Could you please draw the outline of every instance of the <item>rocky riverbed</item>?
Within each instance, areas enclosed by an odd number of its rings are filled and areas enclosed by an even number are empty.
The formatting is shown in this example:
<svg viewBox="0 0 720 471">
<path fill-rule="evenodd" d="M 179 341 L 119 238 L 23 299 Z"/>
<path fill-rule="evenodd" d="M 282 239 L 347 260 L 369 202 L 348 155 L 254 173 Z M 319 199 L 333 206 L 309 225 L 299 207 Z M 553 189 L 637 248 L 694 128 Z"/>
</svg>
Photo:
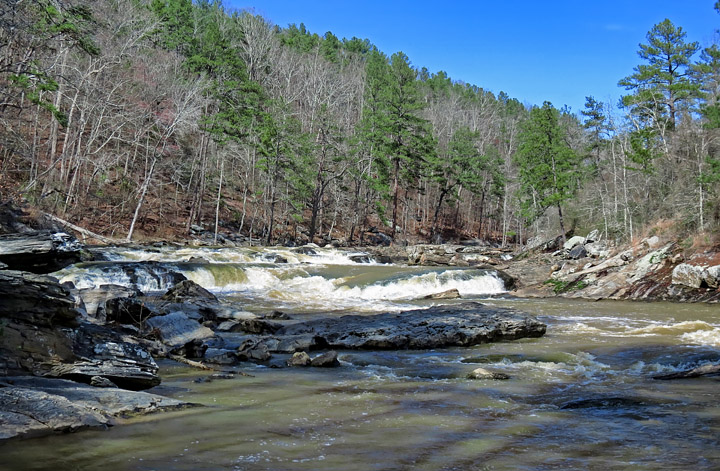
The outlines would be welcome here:
<svg viewBox="0 0 720 471">
<path fill-rule="evenodd" d="M 59 281 L 46 273 L 94 256 L 66 232 L 29 232 L 0 237 L 0 411 L 1 439 L 109 426 L 117 416 L 190 406 L 181 402 L 138 391 L 152 388 L 161 383 L 155 358 L 171 358 L 197 367 L 221 371 L 255 362 L 277 368 L 303 366 L 339 366 L 337 350 L 424 350 L 537 337 L 544 335 L 546 325 L 524 312 L 460 300 L 427 308 L 374 314 L 291 316 L 278 312 L 256 314 L 235 303 L 220 299 L 210 291 L 156 261 L 139 262 L 144 269 L 150 267 L 165 291 L 148 296 L 129 286 L 106 284 L 81 288 Z M 563 246 L 554 240 L 517 254 L 479 244 L 373 248 L 348 257 L 354 264 L 395 263 L 412 266 L 472 267 L 492 273 L 515 296 L 558 296 L 594 299 L 627 299 L 719 302 L 720 257 L 713 253 L 686 254 L 677 244 L 650 237 L 635 247 L 622 249 L 601 241 L 595 232 L 585 237 L 572 237 Z M 462 296 L 456 288 L 426 295 L 425 299 L 446 300 Z M 676 374 L 673 379 L 718 373 L 715 367 Z M 287 256 L 269 253 L 262 263 L 286 264 Z M 315 248 L 306 246 L 293 252 L 312 257 Z M 483 372 L 479 376 L 489 378 L 504 377 L 503 373 Z M 127 265 L 129 280 L 138 275 Z M 189 263 L 205 262 L 201 257 Z M 93 249 L 96 256 L 104 249 Z"/>
<path fill-rule="evenodd" d="M 154 358 L 171 358 L 202 368 L 221 370 L 251 362 L 277 367 L 304 366 L 339 366 L 336 350 L 369 349 L 430 349 L 543 336 L 546 326 L 532 317 L 516 310 L 485 306 L 476 302 L 388 313 L 334 317 L 295 318 L 279 313 L 257 316 L 221 299 L 177 272 L 171 278 L 172 287 L 163 294 L 150 297 L 124 286 L 108 285 L 79 289 L 42 273 L 81 259 L 83 247 L 69 235 L 46 232 L 26 235 L 33 243 L 24 244 L 20 235 L 0 237 L 0 258 L 9 266 L 0 271 L 0 424 L 3 431 L 0 440 L 113 425 L 113 417 L 188 406 L 189 404 L 138 391 L 152 388 L 161 382 Z M 24 258 L 35 273 L 22 270 Z"/>
</svg>

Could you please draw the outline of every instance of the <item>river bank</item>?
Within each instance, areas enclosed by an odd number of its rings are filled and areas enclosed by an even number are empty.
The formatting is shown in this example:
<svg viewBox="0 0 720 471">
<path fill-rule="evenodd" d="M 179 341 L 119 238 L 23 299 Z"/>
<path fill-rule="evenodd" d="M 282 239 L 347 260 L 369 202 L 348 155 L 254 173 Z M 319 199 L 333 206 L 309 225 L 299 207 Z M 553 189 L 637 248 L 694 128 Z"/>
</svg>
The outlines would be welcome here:
<svg viewBox="0 0 720 471">
<path fill-rule="evenodd" d="M 150 246 L 97 247 L 88 249 L 67 238 L 50 236 L 49 252 L 39 257 L 46 263 L 53 251 L 76 264 L 53 274 L 64 286 L 50 277 L 3 271 L 4 300 L 20 299 L 22 309 L 3 302 L 4 374 L 26 373 L 72 379 L 118 391 L 115 385 L 145 390 L 161 381 L 154 358 L 175 358 L 216 369 L 220 377 L 233 378 L 247 366 L 286 367 L 294 353 L 306 353 L 296 364 L 311 364 L 327 353 L 327 365 L 353 365 L 348 349 L 443 349 L 538 335 L 495 334 L 486 321 L 502 312 L 500 324 L 507 332 L 509 311 L 463 303 L 503 293 L 521 297 L 554 296 L 593 299 L 632 299 L 718 302 L 713 254 L 688 255 L 676 244 L 647 239 L 636 248 L 618 249 L 608 246 L 592 255 L 598 244 L 591 236 L 554 250 L 545 246 L 520 254 L 480 244 L 343 249 L 312 246 L 284 248 L 186 246 L 163 243 Z M 110 408 L 102 412 L 104 419 L 89 415 L 87 425 L 67 424 L 42 428 L 37 423 L 53 423 L 40 416 L 18 436 L 73 430 L 87 426 L 108 426 L 116 417 L 129 414 Z M 466 331 L 469 308 L 483 312 L 478 327 L 488 333 L 480 336 Z M 16 403 L 18 387 L 18 379 L 6 378 L 0 389 L 7 397 L 5 403 Z M 353 318 L 353 334 L 334 344 L 350 321 L 338 316 L 366 310 L 366 314 Z M 394 310 L 376 320 L 375 330 L 358 334 L 376 313 L 389 306 Z M 152 406 L 132 408 L 132 414 L 162 409 L 163 399 L 147 399 Z M 9 409 L 14 419 L 2 418 L 6 431 L 24 413 Z M 332 311 L 335 330 L 329 330 L 322 314 Z M 699 363 L 678 362 L 677 371 L 695 368 Z M 407 323 L 400 313 L 423 330 L 403 331 Z M 699 330 L 714 333 L 714 323 L 705 321 Z M 447 318 L 457 314 L 457 322 L 448 328 Z M 166 407 L 189 407 L 182 401 Z M 32 262 L 33 270 L 47 270 Z M 422 309 L 437 304 L 437 311 Z M 578 246 L 587 252 L 578 257 Z M 701 361 L 717 361 L 706 356 Z"/>
</svg>

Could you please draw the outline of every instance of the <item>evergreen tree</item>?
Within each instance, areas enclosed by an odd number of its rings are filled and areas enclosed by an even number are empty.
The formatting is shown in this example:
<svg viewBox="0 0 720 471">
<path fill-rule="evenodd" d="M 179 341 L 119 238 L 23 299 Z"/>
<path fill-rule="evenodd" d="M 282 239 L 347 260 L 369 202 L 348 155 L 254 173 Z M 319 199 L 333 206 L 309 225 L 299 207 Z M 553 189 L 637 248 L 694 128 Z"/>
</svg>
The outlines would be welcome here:
<svg viewBox="0 0 720 471">
<path fill-rule="evenodd" d="M 590 134 L 590 142 L 588 147 L 588 151 L 592 156 L 596 167 L 599 165 L 600 153 L 603 143 L 609 132 L 610 128 L 607 122 L 607 117 L 603 109 L 603 104 L 595 100 L 591 95 L 586 98 L 585 109 L 580 112 L 586 119 L 583 126 Z"/>
<path fill-rule="evenodd" d="M 360 168 L 361 175 L 366 179 L 371 190 L 384 200 L 389 193 L 389 178 L 390 172 L 387 159 L 389 127 L 388 122 L 388 100 L 387 96 L 390 82 L 389 63 L 387 56 L 375 49 L 368 53 L 365 69 L 366 74 L 364 100 L 361 118 L 357 125 L 353 146 L 358 161 L 368 160 L 371 164 L 371 172 L 366 172 Z M 385 220 L 386 210 L 381 201 L 377 201 L 375 209 L 380 219 Z"/>
<path fill-rule="evenodd" d="M 181 54 L 186 54 L 194 39 L 193 8 L 192 0 L 152 0 L 148 7 L 153 11 L 160 21 L 160 26 L 155 33 L 156 39 L 161 46 L 169 50 L 174 50 Z"/>
<path fill-rule="evenodd" d="M 431 155 L 428 159 L 429 178 L 438 184 L 439 193 L 434 212 L 431 233 L 435 236 L 438 230 L 438 219 L 442 205 L 447 197 L 455 197 L 454 193 L 458 188 L 462 187 L 472 193 L 480 196 L 480 207 L 482 212 L 486 198 L 490 193 L 500 195 L 504 188 L 504 178 L 501 171 L 502 161 L 497 150 L 491 146 L 486 153 L 482 153 L 478 147 L 479 133 L 471 131 L 467 126 L 463 126 L 454 132 L 449 142 L 446 155 Z"/>
<path fill-rule="evenodd" d="M 686 42 L 686 34 L 681 27 L 675 27 L 668 18 L 654 26 L 647 34 L 647 44 L 640 44 L 639 56 L 648 63 L 635 66 L 633 74 L 620 80 L 618 85 L 634 93 L 622 97 L 622 103 L 634 113 L 648 121 L 666 120 L 671 130 L 675 128 L 678 112 L 689 109 L 692 101 L 696 97 L 697 87 L 690 78 L 690 60 L 700 47 L 697 42 Z"/>
<path fill-rule="evenodd" d="M 566 131 L 561 125 L 559 111 L 546 101 L 541 108 L 532 108 L 528 120 L 523 123 L 518 150 L 514 158 L 519 170 L 520 190 L 519 194 L 524 215 L 533 220 L 552 207 L 557 207 L 562 238 L 565 239 L 565 229 L 562 209 L 562 205 L 572 197 L 577 189 L 581 162 L 575 151 L 566 142 Z"/>
<path fill-rule="evenodd" d="M 390 78 L 387 108 L 387 123 L 390 133 L 387 154 L 378 156 L 386 161 L 391 173 L 392 197 L 393 211 L 392 215 L 393 235 L 397 229 L 399 194 L 402 183 L 410 184 L 417 179 L 426 159 L 435 152 L 435 142 L 432 136 L 430 123 L 418 115 L 425 106 L 416 79 L 417 73 L 410 65 L 408 57 L 403 52 L 397 52 L 391 57 L 390 66 Z"/>
</svg>

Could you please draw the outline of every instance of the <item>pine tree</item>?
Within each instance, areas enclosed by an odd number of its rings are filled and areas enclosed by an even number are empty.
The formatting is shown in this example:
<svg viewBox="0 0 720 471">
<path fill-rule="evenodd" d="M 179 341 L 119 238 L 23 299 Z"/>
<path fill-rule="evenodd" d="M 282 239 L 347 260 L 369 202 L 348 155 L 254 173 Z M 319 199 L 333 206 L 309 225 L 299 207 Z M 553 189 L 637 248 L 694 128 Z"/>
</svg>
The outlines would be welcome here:
<svg viewBox="0 0 720 471">
<path fill-rule="evenodd" d="M 654 26 L 647 34 L 647 44 L 640 44 L 639 56 L 648 63 L 635 66 L 633 74 L 620 80 L 618 85 L 634 93 L 622 97 L 622 103 L 634 113 L 648 121 L 666 120 L 671 130 L 675 128 L 678 112 L 689 109 L 697 91 L 697 86 L 690 78 L 690 60 L 700 47 L 697 42 L 686 42 L 686 34 L 681 27 L 675 27 L 668 18 L 664 21 Z"/>
<path fill-rule="evenodd" d="M 522 203 L 523 214 L 533 220 L 552 207 L 557 207 L 562 238 L 565 239 L 565 232 L 562 205 L 572 197 L 578 185 L 581 161 L 577 154 L 566 142 L 566 132 L 560 122 L 560 113 L 547 100 L 541 108 L 532 108 L 529 119 L 523 123 L 518 150 L 514 158 L 519 170 L 520 188 L 519 196 Z"/>
</svg>

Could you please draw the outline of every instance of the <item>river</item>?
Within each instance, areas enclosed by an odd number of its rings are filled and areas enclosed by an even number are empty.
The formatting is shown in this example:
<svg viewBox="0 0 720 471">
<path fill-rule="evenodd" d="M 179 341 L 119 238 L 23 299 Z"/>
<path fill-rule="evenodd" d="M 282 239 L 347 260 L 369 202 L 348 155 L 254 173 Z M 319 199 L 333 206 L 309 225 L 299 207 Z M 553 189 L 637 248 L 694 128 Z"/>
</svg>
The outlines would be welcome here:
<svg viewBox="0 0 720 471">
<path fill-rule="evenodd" d="M 140 250 L 116 249 L 108 252 L 108 261 L 83 264 L 57 274 L 83 287 L 107 281 L 139 287 L 151 294 L 165 290 L 169 272 L 180 272 L 231 302 L 257 313 L 280 309 L 296 317 L 406 309 L 443 301 L 420 300 L 423 295 L 456 287 L 465 299 L 514 307 L 535 315 L 549 326 L 542 338 L 429 351 L 339 352 L 340 369 L 279 369 L 247 364 L 239 369 L 251 375 L 205 381 L 209 374 L 170 362 L 161 362 L 163 382 L 156 392 L 205 406 L 124 420 L 107 431 L 87 430 L 73 434 L 13 442 L 0 446 L 0 470 L 72 470 L 545 470 L 556 469 L 617 470 L 720 469 L 720 410 L 717 378 L 661 381 L 651 376 L 720 361 L 720 306 L 716 305 L 507 298 L 498 278 L 483 270 L 393 266 L 352 262 L 347 253 L 317 249 L 314 254 L 299 254 L 286 249 L 234 249 Z M 477 366 L 508 374 L 509 381 L 469 380 L 464 377 Z"/>
</svg>

